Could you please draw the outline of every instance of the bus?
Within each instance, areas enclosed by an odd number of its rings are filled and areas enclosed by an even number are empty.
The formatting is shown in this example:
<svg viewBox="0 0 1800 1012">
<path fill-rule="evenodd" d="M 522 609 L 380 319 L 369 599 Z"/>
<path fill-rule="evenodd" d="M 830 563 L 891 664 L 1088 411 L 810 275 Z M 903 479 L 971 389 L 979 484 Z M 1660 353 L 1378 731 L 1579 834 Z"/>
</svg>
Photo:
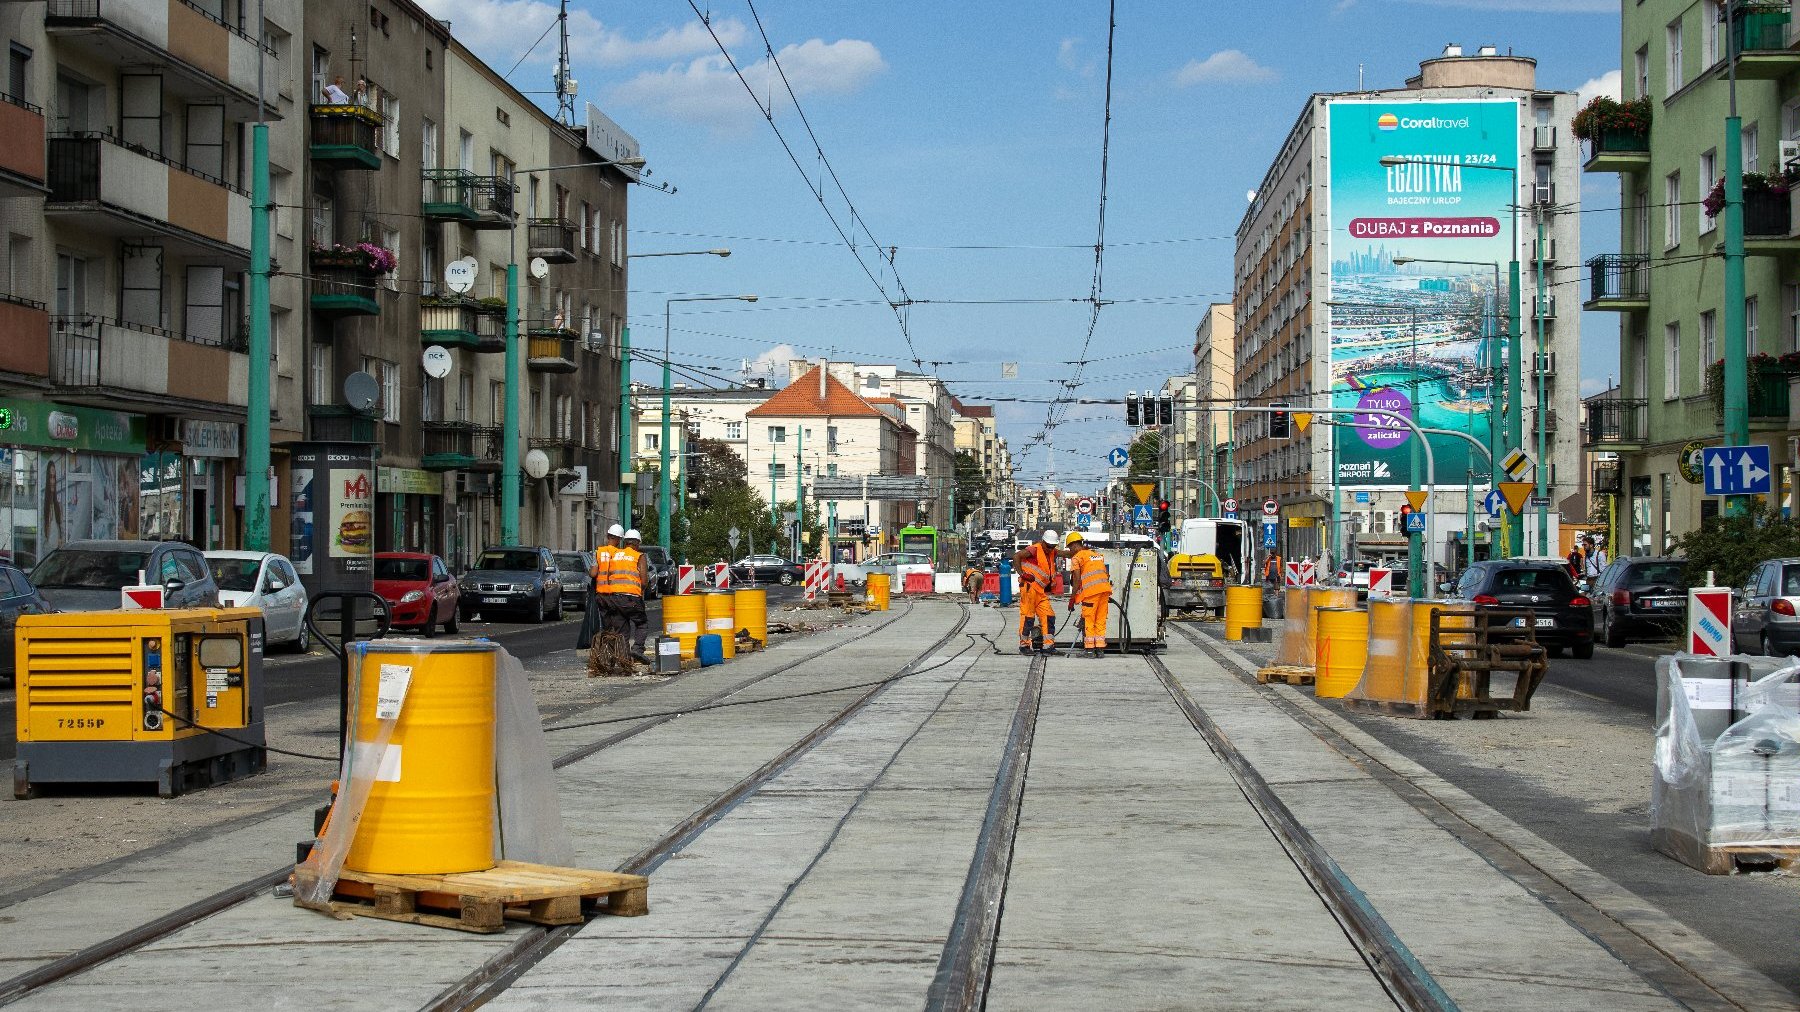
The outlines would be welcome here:
<svg viewBox="0 0 1800 1012">
<path fill-rule="evenodd" d="M 964 565 L 966 557 L 965 539 L 954 533 L 941 533 L 933 526 L 910 525 L 898 531 L 898 551 L 928 557 L 935 570 L 942 572 L 960 572 Z"/>
</svg>

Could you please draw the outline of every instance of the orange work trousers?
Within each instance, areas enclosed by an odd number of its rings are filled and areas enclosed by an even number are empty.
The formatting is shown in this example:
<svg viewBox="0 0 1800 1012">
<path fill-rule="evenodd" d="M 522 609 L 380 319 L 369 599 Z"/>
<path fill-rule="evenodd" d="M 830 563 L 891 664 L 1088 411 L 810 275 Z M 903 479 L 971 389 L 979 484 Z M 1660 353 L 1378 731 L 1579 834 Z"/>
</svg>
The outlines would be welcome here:
<svg viewBox="0 0 1800 1012">
<path fill-rule="evenodd" d="M 1022 650 L 1045 645 L 1053 640 L 1054 626 L 1054 614 L 1051 601 L 1045 589 L 1030 581 L 1021 581 L 1019 601 L 1019 645 Z"/>
<path fill-rule="evenodd" d="M 1089 649 L 1105 649 L 1107 645 L 1106 637 L 1108 614 L 1110 606 L 1110 594 L 1101 594 L 1085 598 L 1081 603 L 1083 614 L 1084 648 Z"/>
</svg>

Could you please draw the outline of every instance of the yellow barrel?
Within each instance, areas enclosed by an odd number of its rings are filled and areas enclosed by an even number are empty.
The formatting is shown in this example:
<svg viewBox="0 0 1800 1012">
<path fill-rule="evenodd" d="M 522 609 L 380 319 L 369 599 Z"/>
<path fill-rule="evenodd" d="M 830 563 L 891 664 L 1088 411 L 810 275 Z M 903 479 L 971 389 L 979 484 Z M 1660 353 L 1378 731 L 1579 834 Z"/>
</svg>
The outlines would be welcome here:
<svg viewBox="0 0 1800 1012">
<path fill-rule="evenodd" d="M 1411 647 L 1410 619 L 1412 603 L 1404 600 L 1390 601 L 1371 599 L 1368 606 L 1368 621 L 1367 658 L 1360 694 L 1361 698 L 1380 701 L 1403 701 L 1402 689 Z"/>
<path fill-rule="evenodd" d="M 1315 695 L 1320 698 L 1339 698 L 1353 690 L 1361 678 L 1367 658 L 1367 622 L 1365 614 L 1358 609 L 1327 607 L 1316 610 L 1316 637 L 1317 649 Z"/>
<path fill-rule="evenodd" d="M 866 582 L 866 602 L 869 609 L 877 611 L 885 611 L 889 609 L 890 577 L 886 574 L 876 573 L 867 575 Z"/>
<path fill-rule="evenodd" d="M 738 629 L 746 631 L 748 635 L 760 643 L 766 643 L 768 638 L 767 623 L 767 591 L 762 589 L 741 588 L 734 591 L 734 611 Z"/>
<path fill-rule="evenodd" d="M 1432 615 L 1443 610 L 1442 602 L 1416 601 L 1411 603 L 1411 632 L 1401 699 L 1423 705 L 1427 702 L 1426 697 L 1429 683 L 1431 632 Z"/>
<path fill-rule="evenodd" d="M 722 641 L 722 656 L 727 659 L 734 657 L 736 629 L 735 604 L 734 593 L 727 591 L 711 591 L 703 594 L 704 632 L 719 635 Z"/>
<path fill-rule="evenodd" d="M 1247 628 L 1260 628 L 1263 620 L 1263 592 L 1261 586 L 1232 586 L 1226 588 L 1225 626 L 1224 633 L 1227 641 L 1238 641 L 1242 639 L 1242 631 Z"/>
<path fill-rule="evenodd" d="M 662 599 L 663 633 L 679 640 L 681 657 L 692 659 L 695 655 L 696 641 L 701 632 L 705 617 L 703 595 L 665 595 Z"/>
<path fill-rule="evenodd" d="M 1318 640 L 1318 612 L 1323 609 L 1356 609 L 1356 601 L 1355 588 L 1312 587 L 1307 602 L 1309 612 L 1307 624 L 1308 645 L 1312 652 L 1309 656 L 1309 661 L 1316 659 Z"/>
<path fill-rule="evenodd" d="M 495 866 L 495 749 L 496 645 L 486 641 L 398 642 L 372 641 L 363 645 L 355 709 L 356 741 L 373 744 L 378 738 L 377 700 L 383 667 L 410 669 L 403 700 L 385 755 L 373 775 L 377 777 L 344 864 L 349 870 L 389 874 L 444 874 L 485 870 Z M 352 762 L 376 763 L 378 757 L 352 752 Z"/>
</svg>

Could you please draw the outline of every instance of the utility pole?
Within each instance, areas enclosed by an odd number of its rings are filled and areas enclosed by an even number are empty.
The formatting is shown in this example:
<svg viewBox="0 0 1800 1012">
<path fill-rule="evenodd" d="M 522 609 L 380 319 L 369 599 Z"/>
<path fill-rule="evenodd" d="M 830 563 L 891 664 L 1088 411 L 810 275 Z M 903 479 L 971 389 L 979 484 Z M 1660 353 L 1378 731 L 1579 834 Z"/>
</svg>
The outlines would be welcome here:
<svg viewBox="0 0 1800 1012">
<path fill-rule="evenodd" d="M 636 473 L 632 426 L 630 327 L 621 327 L 621 338 L 619 380 L 619 398 L 620 410 L 617 446 L 620 474 L 620 490 L 618 496 L 619 523 L 628 528 L 635 526 L 632 520 L 632 500 L 636 490 L 635 477 Z M 629 470 L 635 479 L 629 487 L 623 480 L 623 476 Z"/>
<path fill-rule="evenodd" d="M 504 402 L 501 507 L 501 545 L 518 544 L 521 476 L 519 446 L 520 432 L 518 378 L 520 352 L 519 347 L 519 308 L 518 265 L 516 261 L 516 226 L 509 229 L 509 243 L 513 246 L 506 270 L 506 286 L 507 294 L 504 369 L 506 380 L 504 387 Z"/>
<path fill-rule="evenodd" d="M 1743 211 L 1741 119 L 1737 109 L 1736 73 L 1740 36 L 1735 18 L 1736 0 L 1727 0 L 1725 12 L 1729 52 L 1728 67 L 1729 110 L 1725 125 L 1724 216 L 1724 273 L 1723 442 L 1726 446 L 1740 446 L 1748 443 L 1747 364 L 1748 354 L 1745 314 L 1745 248 Z M 1726 496 L 1725 514 L 1742 515 L 1749 509 L 1747 496 Z"/>
<path fill-rule="evenodd" d="M 1535 468 L 1536 484 L 1535 493 L 1539 501 L 1537 516 L 1537 535 L 1540 554 L 1550 556 L 1548 524 L 1548 489 L 1547 478 L 1550 466 L 1547 450 L 1546 390 L 1547 364 L 1545 329 L 1545 315 L 1549 307 L 1546 295 L 1544 257 L 1545 228 L 1543 204 L 1534 200 L 1533 211 L 1536 227 L 1534 255 L 1536 275 L 1535 293 L 1536 305 L 1536 355 L 1534 361 L 1534 384 L 1536 392 L 1536 427 L 1537 463 Z"/>
<path fill-rule="evenodd" d="M 249 288 L 248 383 L 245 434 L 244 548 L 253 551 L 271 550 L 271 509 L 268 477 L 270 458 L 270 320 L 269 139 L 264 92 L 265 56 L 259 31 L 257 39 L 257 121 L 252 130 L 251 249 Z M 263 3 L 258 0 L 258 25 L 263 24 Z"/>
</svg>

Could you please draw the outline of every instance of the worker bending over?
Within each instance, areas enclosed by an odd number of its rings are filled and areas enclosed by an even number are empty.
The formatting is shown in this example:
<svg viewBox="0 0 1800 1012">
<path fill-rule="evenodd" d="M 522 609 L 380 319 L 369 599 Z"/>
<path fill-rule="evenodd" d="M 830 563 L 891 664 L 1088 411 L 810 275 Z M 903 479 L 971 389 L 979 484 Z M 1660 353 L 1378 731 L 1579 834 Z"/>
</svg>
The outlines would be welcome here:
<svg viewBox="0 0 1800 1012">
<path fill-rule="evenodd" d="M 1106 628 L 1112 588 L 1106 561 L 1099 552 L 1086 545 L 1080 534 L 1071 532 L 1065 547 L 1072 553 L 1070 569 L 1074 585 L 1071 597 L 1071 618 L 1078 610 L 1081 615 L 1086 653 L 1092 657 L 1101 657 L 1106 647 Z"/>
<path fill-rule="evenodd" d="M 1020 581 L 1019 608 L 1019 650 L 1021 654 L 1054 651 L 1054 617 L 1050 597 L 1060 540 L 1055 530 L 1045 530 L 1041 543 L 1031 545 L 1014 555 L 1014 566 Z"/>
</svg>

